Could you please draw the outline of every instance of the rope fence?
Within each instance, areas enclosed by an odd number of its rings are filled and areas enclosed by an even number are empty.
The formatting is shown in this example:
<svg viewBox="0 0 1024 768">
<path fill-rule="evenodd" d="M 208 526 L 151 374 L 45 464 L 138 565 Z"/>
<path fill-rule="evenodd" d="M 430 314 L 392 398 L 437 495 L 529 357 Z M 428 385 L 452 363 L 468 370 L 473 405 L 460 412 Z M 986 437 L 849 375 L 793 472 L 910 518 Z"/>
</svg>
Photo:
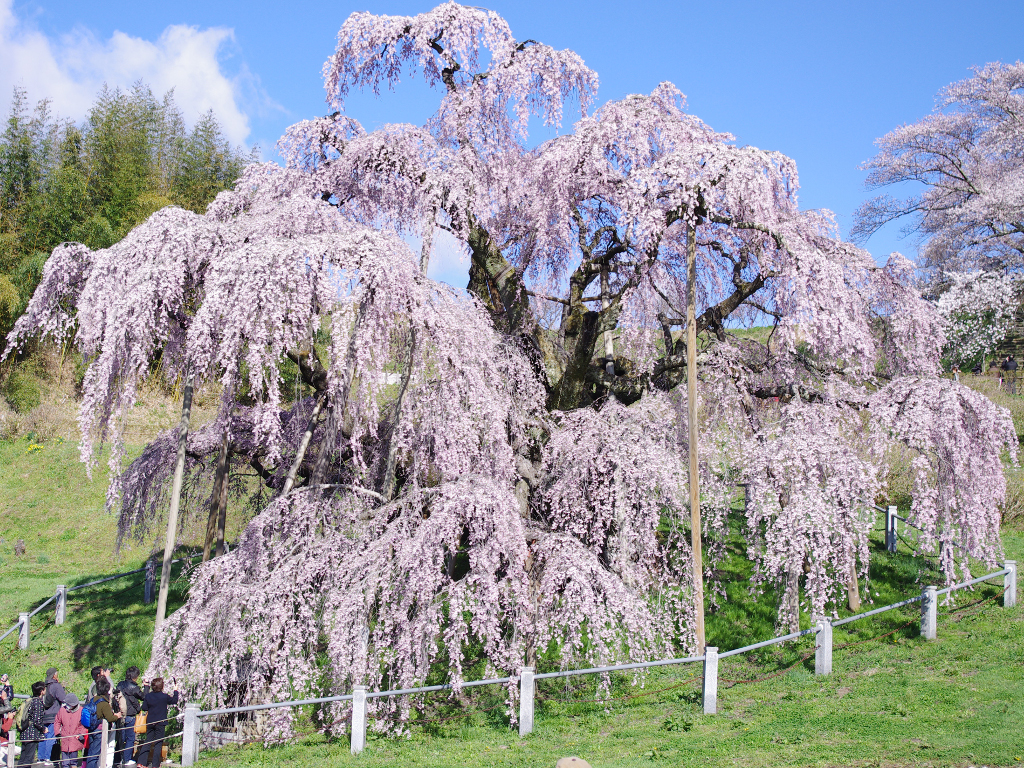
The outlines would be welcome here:
<svg viewBox="0 0 1024 768">
<path fill-rule="evenodd" d="M 56 626 L 64 625 L 67 614 L 69 593 L 103 584 L 112 581 L 145 572 L 144 587 L 144 604 L 152 603 L 156 572 L 155 560 L 150 560 L 146 566 L 123 573 L 116 574 L 82 584 L 70 586 L 58 584 L 54 594 L 32 610 L 20 613 L 18 621 L 0 636 L 0 643 L 13 633 L 18 632 L 18 649 L 28 650 L 31 636 L 31 619 L 48 606 L 55 603 L 54 620 Z M 90 600 L 76 602 L 77 607 L 113 599 L 135 587 L 131 585 L 111 595 L 106 595 Z M 172 564 L 190 562 L 202 553 L 197 553 L 186 557 L 172 560 Z"/>
</svg>

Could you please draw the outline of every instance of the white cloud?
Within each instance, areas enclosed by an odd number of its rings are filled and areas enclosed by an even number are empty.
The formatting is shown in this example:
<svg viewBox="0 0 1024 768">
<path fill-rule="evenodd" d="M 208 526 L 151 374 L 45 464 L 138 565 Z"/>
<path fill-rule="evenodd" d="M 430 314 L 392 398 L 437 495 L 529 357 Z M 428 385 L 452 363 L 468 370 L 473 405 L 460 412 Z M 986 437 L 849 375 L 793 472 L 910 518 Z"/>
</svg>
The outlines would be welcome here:
<svg viewBox="0 0 1024 768">
<path fill-rule="evenodd" d="M 106 41 L 99 40 L 88 30 L 79 28 L 58 37 L 49 37 L 14 15 L 12 0 L 0 0 L 0 110 L 6 116 L 14 86 L 25 88 L 31 104 L 43 98 L 51 99 L 53 109 L 62 116 L 80 119 L 85 116 L 102 84 L 124 88 L 140 79 L 149 85 L 158 98 L 173 87 L 176 101 L 190 124 L 209 109 L 213 110 L 231 143 L 245 144 L 250 135 L 250 119 L 241 105 L 243 91 L 260 90 L 244 65 L 235 76 L 225 72 L 218 54 L 234 41 L 233 30 L 225 28 L 200 29 L 184 25 L 168 26 L 155 42 L 116 32 Z"/>
</svg>

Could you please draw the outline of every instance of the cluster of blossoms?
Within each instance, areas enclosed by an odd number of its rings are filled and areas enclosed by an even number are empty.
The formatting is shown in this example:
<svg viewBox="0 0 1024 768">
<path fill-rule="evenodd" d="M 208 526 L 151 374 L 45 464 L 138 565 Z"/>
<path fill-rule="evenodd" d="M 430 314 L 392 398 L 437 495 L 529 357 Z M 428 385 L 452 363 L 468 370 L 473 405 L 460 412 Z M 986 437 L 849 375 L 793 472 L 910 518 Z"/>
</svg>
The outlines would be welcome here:
<svg viewBox="0 0 1024 768">
<path fill-rule="evenodd" d="M 287 166 L 254 165 L 202 215 L 161 210 L 114 247 L 93 253 L 71 244 L 56 251 L 12 342 L 40 333 L 73 340 L 88 361 L 81 415 L 84 458 L 91 462 L 102 439 L 115 442 L 142 380 L 155 369 L 221 392 L 217 417 L 188 437 L 186 471 L 196 513 L 219 449 L 226 444 L 230 467 L 257 473 L 264 490 L 236 548 L 195 570 L 187 604 L 161 626 L 150 667 L 214 706 L 243 691 L 250 701 L 347 692 L 355 683 L 402 689 L 443 671 L 456 688 L 473 668 L 513 676 L 523 663 L 608 663 L 692 650 L 694 642 L 687 462 L 697 449 L 709 557 L 720 556 L 730 515 L 741 514 L 757 585 L 782 594 L 782 623 L 831 610 L 853 573 L 866 574 L 869 521 L 860 502 L 880 494 L 887 448 L 897 442 L 914 450 L 917 491 L 912 517 L 926 529 L 925 543 L 957 542 L 965 555 L 942 560 L 949 579 L 967 568 L 967 555 L 990 561 L 999 554 L 997 511 L 1006 487 L 998 470 L 1000 450 L 1016 451 L 1007 412 L 935 376 L 944 339 L 941 315 L 913 289 L 910 264 L 897 255 L 880 268 L 866 252 L 840 240 L 829 214 L 798 209 L 796 164 L 781 154 L 736 145 L 686 112 L 684 97 L 671 83 L 588 112 L 598 80 L 577 55 L 530 41 L 518 42 L 498 15 L 449 2 L 417 17 L 351 16 L 324 71 L 329 103 L 339 111 L 351 88 L 381 89 L 409 70 L 445 92 L 427 126 L 389 125 L 370 133 L 341 113 L 293 125 L 279 144 Z M 144 539 L 163 512 L 175 435 L 158 437 L 124 472 L 115 449 L 110 504 L 121 509 L 121 540 Z M 701 444 L 688 444 L 684 382 L 687 249 L 698 258 Z M 427 280 L 431 235 L 441 227 L 461 242 L 472 259 L 466 292 Z M 558 125 L 567 98 L 583 105 L 573 131 L 534 147 L 526 139 L 530 115 Z M 734 338 L 729 329 L 771 318 L 777 329 L 767 344 Z M 282 360 L 288 359 L 309 396 L 282 399 Z M 381 724 L 408 719 L 410 702 L 378 703 Z M 737 482 L 750 485 L 751 502 L 743 513 L 730 511 Z M 424 238 L 420 255 L 408 249 L 410 234 Z M 345 719 L 339 704 L 324 727 Z"/>
<path fill-rule="evenodd" d="M 974 272 L 968 273 L 953 272 L 947 275 L 950 285 L 938 300 L 938 310 L 947 321 L 946 332 L 948 355 L 960 366 L 988 355 L 1000 344 L 1014 325 L 1020 301 L 1020 279 L 1016 276 L 999 272 Z"/>
</svg>

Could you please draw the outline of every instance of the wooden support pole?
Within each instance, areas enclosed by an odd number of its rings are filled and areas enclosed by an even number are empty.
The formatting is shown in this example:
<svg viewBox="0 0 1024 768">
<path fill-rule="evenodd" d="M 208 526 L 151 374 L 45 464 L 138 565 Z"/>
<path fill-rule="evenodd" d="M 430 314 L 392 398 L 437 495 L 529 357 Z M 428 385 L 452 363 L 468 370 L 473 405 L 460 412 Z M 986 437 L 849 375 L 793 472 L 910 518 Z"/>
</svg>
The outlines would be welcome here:
<svg viewBox="0 0 1024 768">
<path fill-rule="evenodd" d="M 226 510 L 228 475 L 228 450 L 229 442 L 228 433 L 225 428 L 218 456 L 207 524 L 202 561 L 206 562 L 214 555 L 215 546 L 217 555 L 222 554 L 222 546 L 217 547 L 218 524 L 222 508 Z"/>
<path fill-rule="evenodd" d="M 302 437 L 293 463 L 287 474 L 280 496 L 286 497 L 295 483 L 298 472 L 304 458 L 319 416 L 326 399 L 326 394 L 318 397 L 308 422 L 307 428 Z"/>
<path fill-rule="evenodd" d="M 194 379 L 189 379 L 184 387 L 182 413 L 179 428 L 177 459 L 172 484 L 170 506 L 168 515 L 167 528 L 154 630 L 154 637 L 159 630 L 166 615 L 167 599 L 171 574 L 173 553 L 176 545 L 177 525 L 182 487 L 194 383 Z"/>
<path fill-rule="evenodd" d="M 688 274 L 687 279 L 688 300 L 687 305 L 687 383 L 689 450 L 689 495 L 691 511 L 691 535 L 693 582 L 696 622 L 695 631 L 698 655 L 703 655 L 705 647 L 701 534 L 702 534 L 699 487 L 697 403 L 696 328 L 696 261 L 695 226 L 690 226 L 687 233 L 688 242 L 687 255 Z"/>
<path fill-rule="evenodd" d="M 60 626 L 64 624 L 66 620 L 67 604 L 67 597 L 68 591 L 66 585 L 58 585 L 56 591 L 55 625 Z"/>
<path fill-rule="evenodd" d="M 30 614 L 27 612 L 21 612 L 19 615 L 19 622 L 18 647 L 22 650 L 28 650 L 30 642 Z"/>
<path fill-rule="evenodd" d="M 815 675 L 830 675 L 832 671 L 833 629 L 831 622 L 827 617 L 818 617 L 815 622 L 817 628 L 815 650 Z"/>
<path fill-rule="evenodd" d="M 921 622 L 921 636 L 926 639 L 931 640 L 936 639 L 937 633 L 937 587 L 933 586 L 926 586 L 922 591 Z"/>
</svg>

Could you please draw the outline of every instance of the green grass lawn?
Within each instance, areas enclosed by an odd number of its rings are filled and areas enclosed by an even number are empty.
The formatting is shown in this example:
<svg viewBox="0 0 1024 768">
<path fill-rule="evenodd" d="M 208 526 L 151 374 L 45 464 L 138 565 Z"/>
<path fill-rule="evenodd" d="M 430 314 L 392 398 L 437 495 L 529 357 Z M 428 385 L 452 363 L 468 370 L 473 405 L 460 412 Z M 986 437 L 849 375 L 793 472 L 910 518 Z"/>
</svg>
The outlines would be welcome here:
<svg viewBox="0 0 1024 768">
<path fill-rule="evenodd" d="M 34 608 L 53 595 L 57 584 L 72 586 L 141 567 L 151 551 L 137 548 L 115 554 L 116 518 L 103 510 L 107 481 L 106 465 L 102 461 L 90 481 L 73 442 L 54 440 L 34 448 L 35 443 L 23 439 L 0 443 L 0 574 L 0 634 L 18 621 L 18 613 Z M 43 679 L 47 666 L 57 666 L 70 690 L 83 694 L 91 681 L 89 671 L 96 664 L 113 664 L 120 674 L 130 663 L 145 667 L 150 655 L 154 607 L 143 605 L 143 574 L 136 575 L 70 593 L 65 626 L 55 627 L 52 603 L 31 619 L 31 640 L 28 652 L 18 651 L 13 634 L 0 644 L 0 670 L 9 673 L 17 692 L 25 693 L 33 681 Z M 183 604 L 186 583 L 178 577 L 172 583 L 169 611 Z M 25 542 L 25 554 L 19 557 L 14 551 L 17 540 Z"/>
<path fill-rule="evenodd" d="M 996 585 L 961 594 L 955 609 L 940 605 L 937 641 L 920 640 L 917 604 L 836 629 L 833 676 L 817 679 L 813 673 L 813 637 L 721 661 L 718 715 L 701 715 L 700 666 L 664 668 L 640 678 L 621 673 L 611 679 L 611 699 L 595 702 L 596 678 L 539 681 L 535 732 L 524 740 L 509 726 L 500 689 L 473 690 L 463 705 L 444 694 L 431 694 L 421 722 L 400 738 L 372 735 L 364 755 L 352 759 L 346 737 L 332 739 L 316 734 L 284 746 L 251 745 L 201 753 L 200 764 L 212 766 L 348 765 L 499 766 L 552 766 L 561 755 L 578 754 L 595 766 L 678 765 L 804 766 L 809 765 L 1018 765 L 1024 752 L 1024 611 L 1002 609 L 1000 599 L 972 604 L 1000 593 Z M 72 444 L 52 442 L 33 450 L 24 440 L 0 444 L 0 617 L 6 630 L 18 615 L 50 596 L 56 583 L 78 583 L 140 566 L 149 550 L 113 555 L 114 519 L 102 510 L 107 477 L 101 472 L 88 481 Z M 20 693 L 51 664 L 63 670 L 72 690 L 84 693 L 92 665 L 112 663 L 119 674 L 130 663 L 147 665 L 154 607 L 142 604 L 142 574 L 72 593 L 66 626 L 55 628 L 49 606 L 34 618 L 30 651 L 18 651 L 11 637 L 0 644 L 0 671 L 8 671 Z M 753 602 L 749 593 L 751 569 L 735 536 L 716 572 L 725 594 L 708 606 L 708 643 L 726 650 L 775 636 L 776 600 L 770 593 Z M 925 559 L 884 552 L 879 537 L 873 544 L 868 609 L 918 594 L 923 584 L 941 582 Z M 1005 530 L 1006 556 L 1024 561 L 1024 533 Z M 171 595 L 171 611 L 183 602 L 187 580 L 177 573 Z M 19 537 L 26 542 L 26 555 L 15 557 L 12 546 Z M 302 713 L 300 729 L 308 728 L 308 713 Z M 771 676 L 753 683 L 730 682 Z"/>
</svg>

